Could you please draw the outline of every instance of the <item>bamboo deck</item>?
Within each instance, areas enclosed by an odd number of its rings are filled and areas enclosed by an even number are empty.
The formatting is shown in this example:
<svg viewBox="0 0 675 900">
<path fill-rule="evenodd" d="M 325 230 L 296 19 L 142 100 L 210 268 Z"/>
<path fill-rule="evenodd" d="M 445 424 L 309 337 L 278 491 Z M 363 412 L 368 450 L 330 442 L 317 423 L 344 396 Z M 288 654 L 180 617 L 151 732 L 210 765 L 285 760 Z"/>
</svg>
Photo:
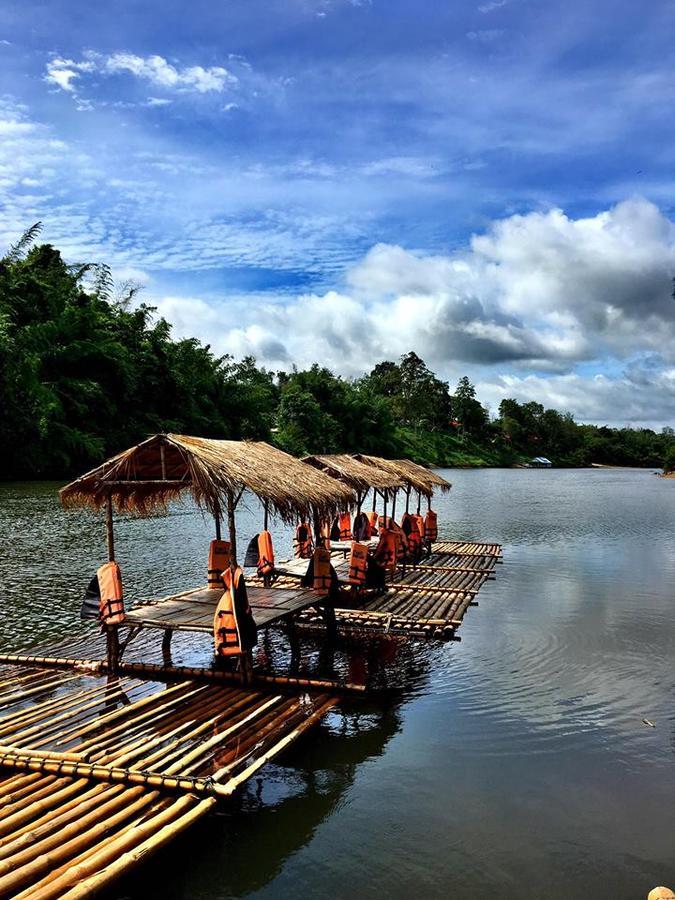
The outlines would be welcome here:
<svg viewBox="0 0 675 900">
<path fill-rule="evenodd" d="M 217 604 L 222 595 L 222 590 L 201 587 L 192 590 L 158 599 L 144 601 L 131 608 L 127 614 L 127 624 L 146 627 L 167 628 L 174 630 L 189 630 L 213 633 L 213 621 Z M 311 589 L 299 587 L 296 580 L 282 590 L 247 584 L 247 592 L 256 625 L 260 628 L 285 620 L 308 606 L 316 605 L 319 599 Z"/>
<path fill-rule="evenodd" d="M 108 678 L 71 669 L 55 670 L 27 665 L 0 667 L 0 765 L 6 772 L 0 783 L 0 896 L 36 900 L 91 897 L 212 809 L 218 798 L 230 796 L 266 763 L 306 731 L 338 702 L 336 694 L 290 694 L 265 690 L 246 690 L 235 686 L 186 680 L 170 685 L 131 676 Z"/>
<path fill-rule="evenodd" d="M 146 601 L 128 610 L 126 636 L 137 635 L 127 646 L 117 676 L 106 675 L 106 637 L 94 629 L 39 650 L 14 655 L 0 654 L 0 896 L 34 900 L 91 898 L 241 788 L 262 767 L 313 726 L 339 702 L 344 692 L 364 687 L 318 678 L 266 675 L 256 670 L 252 686 L 243 688 L 238 674 L 207 667 L 211 649 L 200 632 L 211 634 L 214 611 L 221 592 L 200 588 L 152 601 Z M 363 593 L 359 609 L 335 609 L 337 629 L 345 633 L 393 634 L 419 638 L 454 639 L 465 613 L 502 558 L 500 545 L 442 542 L 416 568 L 398 569 L 382 594 Z M 318 608 L 323 598 L 297 584 L 297 576 L 285 575 L 271 587 L 248 586 L 255 619 L 260 627 L 296 621 L 311 629 L 325 631 L 326 625 Z M 180 632 L 179 665 L 172 662 L 154 629 Z M 348 562 L 334 559 L 342 573 Z"/>
<path fill-rule="evenodd" d="M 366 591 L 354 603 L 354 608 L 339 608 L 335 609 L 336 625 L 339 631 L 403 635 L 408 637 L 445 640 L 458 640 L 457 631 L 469 606 L 477 604 L 476 597 L 486 581 L 494 579 L 497 564 L 501 562 L 502 548 L 497 544 L 444 541 L 433 545 L 433 551 L 414 567 L 397 568 L 387 583 L 387 589 L 380 594 Z M 300 613 L 299 620 L 302 625 L 315 629 L 323 628 L 321 617 L 309 610 Z M 333 564 L 340 579 L 346 579 L 347 560 L 334 559 Z M 288 576 L 283 576 L 275 583 L 283 588 L 290 583 Z"/>
</svg>

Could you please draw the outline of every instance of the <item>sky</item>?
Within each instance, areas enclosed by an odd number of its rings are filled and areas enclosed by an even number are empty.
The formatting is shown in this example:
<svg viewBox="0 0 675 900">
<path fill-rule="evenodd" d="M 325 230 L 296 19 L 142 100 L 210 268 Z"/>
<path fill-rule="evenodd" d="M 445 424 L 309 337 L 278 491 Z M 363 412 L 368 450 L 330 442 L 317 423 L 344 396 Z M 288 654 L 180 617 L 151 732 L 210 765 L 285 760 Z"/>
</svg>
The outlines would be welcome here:
<svg viewBox="0 0 675 900">
<path fill-rule="evenodd" d="M 140 296 L 173 324 L 175 337 L 198 336 L 220 354 L 251 355 L 272 371 L 319 362 L 350 378 L 413 349 L 450 385 L 467 373 L 494 414 L 505 396 L 573 412 L 578 421 L 652 427 L 675 424 L 675 43 L 675 0 L 569 0 L 564 4 L 535 0 L 205 0 L 93 4 L 76 0 L 5 0 L 0 7 L 0 246 L 5 247 L 31 224 L 43 221 L 43 239 L 58 246 L 70 262 L 106 262 L 118 281 L 144 285 Z"/>
</svg>

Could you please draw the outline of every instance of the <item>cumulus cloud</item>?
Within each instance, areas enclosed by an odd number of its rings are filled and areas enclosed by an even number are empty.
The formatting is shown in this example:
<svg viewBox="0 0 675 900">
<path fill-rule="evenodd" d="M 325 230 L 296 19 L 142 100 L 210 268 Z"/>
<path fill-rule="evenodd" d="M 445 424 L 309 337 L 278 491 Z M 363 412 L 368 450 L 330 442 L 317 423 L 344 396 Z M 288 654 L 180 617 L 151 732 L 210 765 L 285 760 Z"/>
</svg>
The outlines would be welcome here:
<svg viewBox="0 0 675 900">
<path fill-rule="evenodd" d="M 649 399 L 655 391 L 662 399 L 663 415 L 675 410 L 675 303 L 671 297 L 675 260 L 675 225 L 647 200 L 633 199 L 588 218 L 571 218 L 558 209 L 514 216 L 493 223 L 484 233 L 473 237 L 468 248 L 449 255 L 433 255 L 384 244 L 376 245 L 347 273 L 345 288 L 273 303 L 263 298 L 237 308 L 234 328 L 221 327 L 213 333 L 214 305 L 191 301 L 181 307 L 180 320 L 200 329 L 201 337 L 237 356 L 252 353 L 269 366 L 306 365 L 318 360 L 349 376 L 359 374 L 383 358 L 393 358 L 413 348 L 446 378 L 467 368 L 482 374 L 484 397 L 496 406 L 505 395 L 538 400 L 563 409 L 571 409 L 590 421 L 602 420 L 613 409 L 612 420 L 652 421 Z M 623 372 L 619 377 L 579 375 L 580 363 L 588 370 L 606 368 L 609 361 Z"/>
<path fill-rule="evenodd" d="M 84 75 L 92 75 L 110 77 L 127 75 L 167 92 L 186 93 L 220 93 L 238 84 L 238 77 L 224 66 L 205 67 L 201 65 L 182 66 L 173 64 L 160 55 L 141 56 L 133 53 L 121 52 L 106 55 L 87 50 L 80 61 L 57 56 L 47 63 L 44 80 L 58 89 L 77 96 Z M 149 98 L 149 105 L 160 106 L 168 102 L 165 98 Z"/>
<path fill-rule="evenodd" d="M 577 421 L 621 427 L 649 427 L 658 429 L 664 425 L 675 425 L 675 371 L 673 367 L 628 366 L 618 376 L 612 377 L 599 373 L 591 376 L 574 373 L 549 377 L 506 375 L 480 381 L 477 385 L 478 395 L 496 411 L 502 399 L 514 397 L 522 402 L 535 401 L 552 408 L 573 413 Z"/>
</svg>

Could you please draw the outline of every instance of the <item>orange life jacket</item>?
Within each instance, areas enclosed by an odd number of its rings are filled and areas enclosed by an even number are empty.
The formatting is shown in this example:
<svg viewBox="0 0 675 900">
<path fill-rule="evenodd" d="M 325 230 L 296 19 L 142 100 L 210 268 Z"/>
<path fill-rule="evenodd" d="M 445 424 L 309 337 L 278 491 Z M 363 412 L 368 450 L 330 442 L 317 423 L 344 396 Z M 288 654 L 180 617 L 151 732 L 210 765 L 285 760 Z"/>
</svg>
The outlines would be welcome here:
<svg viewBox="0 0 675 900">
<path fill-rule="evenodd" d="M 393 520 L 391 516 L 380 515 L 378 519 L 378 526 L 380 531 L 392 528 L 392 524 L 396 524 Z"/>
<path fill-rule="evenodd" d="M 313 591 L 320 593 L 327 593 L 330 588 L 331 582 L 331 559 L 330 550 L 323 548 L 316 548 L 314 552 L 313 561 Z"/>
<path fill-rule="evenodd" d="M 419 514 L 413 514 L 411 517 L 416 524 L 419 533 L 422 540 L 425 541 L 425 522 L 424 518 Z"/>
<path fill-rule="evenodd" d="M 101 566 L 97 571 L 100 595 L 99 606 L 99 617 L 102 623 L 109 625 L 121 624 L 125 619 L 122 582 L 119 565 L 113 560 Z"/>
<path fill-rule="evenodd" d="M 364 585 L 366 581 L 368 545 L 356 542 L 352 542 L 349 564 L 348 577 L 349 583 L 358 586 Z"/>
<path fill-rule="evenodd" d="M 207 575 L 208 579 L 208 587 L 212 589 L 221 589 L 223 585 L 222 574 L 230 566 L 230 543 L 226 541 L 213 539 L 210 544 L 209 551 L 208 571 Z"/>
<path fill-rule="evenodd" d="M 387 569 L 395 569 L 398 553 L 398 541 L 396 533 L 392 531 L 382 531 L 375 553 L 375 560 L 382 566 Z"/>
<path fill-rule="evenodd" d="M 411 531 L 407 534 L 408 550 L 408 556 L 414 560 L 417 560 L 421 554 L 422 546 L 422 538 L 418 531 L 417 524 L 413 519 L 411 525 Z"/>
<path fill-rule="evenodd" d="M 331 522 L 323 521 L 320 526 L 320 537 L 322 541 L 324 549 L 330 549 Z"/>
<path fill-rule="evenodd" d="M 217 655 L 224 656 L 240 655 L 244 650 L 237 611 L 236 596 L 237 590 L 243 587 L 243 573 L 241 568 L 237 567 L 234 572 L 228 567 L 223 573 L 222 578 L 226 588 L 216 608 L 213 626 L 215 651 Z M 250 608 L 247 604 L 246 612 L 250 613 Z"/>
<path fill-rule="evenodd" d="M 349 513 L 342 513 L 339 518 L 339 536 L 341 541 L 345 541 L 352 540 L 353 537 L 351 524 L 351 517 Z"/>
<path fill-rule="evenodd" d="M 271 534 L 265 530 L 258 534 L 258 552 L 257 573 L 259 577 L 271 574 L 274 570 L 274 553 Z"/>
<path fill-rule="evenodd" d="M 367 515 L 371 530 L 371 535 L 378 535 L 378 530 L 377 526 L 379 517 L 376 511 L 373 510 L 367 513 Z"/>
<path fill-rule="evenodd" d="M 312 557 L 314 550 L 311 528 L 307 523 L 300 523 L 297 527 L 294 542 L 295 556 L 304 559 L 308 559 Z"/>
<path fill-rule="evenodd" d="M 425 521 L 425 537 L 427 541 L 432 542 L 437 540 L 437 515 L 435 511 L 429 509 L 426 514 Z"/>
</svg>

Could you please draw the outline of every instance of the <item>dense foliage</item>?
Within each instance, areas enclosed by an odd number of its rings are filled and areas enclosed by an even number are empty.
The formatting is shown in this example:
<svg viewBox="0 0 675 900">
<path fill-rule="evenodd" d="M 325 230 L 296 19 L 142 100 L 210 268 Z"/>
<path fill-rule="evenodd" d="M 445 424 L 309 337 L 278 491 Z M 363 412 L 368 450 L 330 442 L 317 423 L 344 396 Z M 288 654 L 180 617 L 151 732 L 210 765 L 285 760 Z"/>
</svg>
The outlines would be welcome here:
<svg viewBox="0 0 675 900">
<path fill-rule="evenodd" d="M 269 373 L 250 357 L 238 362 L 228 356 L 219 356 L 196 339 L 172 340 L 170 325 L 146 305 L 135 301 L 136 288 L 128 283 L 116 291 L 105 266 L 69 266 L 51 245 L 33 245 L 40 228 L 36 226 L 0 260 L 0 454 L 3 478 L 61 476 L 81 470 L 159 430 L 214 436 L 271 440 L 292 453 L 359 451 L 385 455 L 407 455 L 422 462 L 444 464 L 508 464 L 542 454 L 563 465 L 610 464 L 650 465 L 675 464 L 675 439 L 670 428 L 659 434 L 649 430 L 614 429 L 576 424 L 571 415 L 510 399 L 502 401 L 497 418 L 491 421 L 468 378 L 462 378 L 453 392 L 412 351 L 396 362 L 384 361 L 358 380 L 344 380 L 317 364 L 305 371 Z"/>
</svg>

